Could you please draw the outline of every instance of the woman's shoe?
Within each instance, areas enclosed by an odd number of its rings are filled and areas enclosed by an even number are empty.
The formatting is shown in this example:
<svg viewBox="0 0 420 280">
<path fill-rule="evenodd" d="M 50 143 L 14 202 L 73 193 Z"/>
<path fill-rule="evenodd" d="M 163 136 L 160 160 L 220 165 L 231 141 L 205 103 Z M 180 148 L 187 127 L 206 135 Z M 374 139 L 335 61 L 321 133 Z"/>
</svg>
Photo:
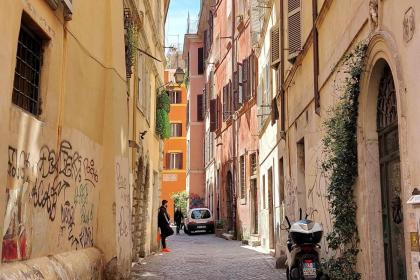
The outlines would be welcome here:
<svg viewBox="0 0 420 280">
<path fill-rule="evenodd" d="M 162 249 L 162 252 L 166 252 L 167 253 L 171 252 L 171 250 L 167 248 Z"/>
</svg>

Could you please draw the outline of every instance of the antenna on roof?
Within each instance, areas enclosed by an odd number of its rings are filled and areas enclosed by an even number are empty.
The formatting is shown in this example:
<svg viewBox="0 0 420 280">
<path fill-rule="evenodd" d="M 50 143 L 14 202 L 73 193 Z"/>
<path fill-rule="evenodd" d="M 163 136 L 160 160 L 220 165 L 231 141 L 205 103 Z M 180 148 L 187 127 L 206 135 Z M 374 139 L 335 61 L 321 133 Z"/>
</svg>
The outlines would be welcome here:
<svg viewBox="0 0 420 280">
<path fill-rule="evenodd" d="M 191 33 L 190 32 L 190 15 L 188 10 L 187 24 L 187 34 Z"/>
</svg>

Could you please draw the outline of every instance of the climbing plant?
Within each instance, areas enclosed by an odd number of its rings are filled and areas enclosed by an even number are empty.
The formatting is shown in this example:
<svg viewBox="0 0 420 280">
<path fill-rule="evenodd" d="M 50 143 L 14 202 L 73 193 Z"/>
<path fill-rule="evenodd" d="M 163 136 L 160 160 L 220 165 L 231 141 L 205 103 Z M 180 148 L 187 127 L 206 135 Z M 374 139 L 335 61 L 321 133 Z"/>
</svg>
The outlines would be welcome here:
<svg viewBox="0 0 420 280">
<path fill-rule="evenodd" d="M 131 68 L 134 64 L 135 59 L 137 52 L 137 47 L 138 41 L 137 30 L 134 24 L 130 23 L 126 25 L 125 34 L 125 45 L 126 63 L 127 77 L 131 77 L 132 72 Z"/>
<path fill-rule="evenodd" d="M 362 278 L 356 270 L 357 255 L 359 251 L 358 246 L 359 240 L 356 219 L 357 206 L 354 199 L 353 188 L 358 174 L 357 169 L 357 133 L 358 99 L 360 91 L 360 78 L 364 68 L 367 46 L 366 42 L 361 42 L 344 58 L 343 67 L 347 75 L 341 88 L 339 100 L 329 111 L 329 117 L 324 123 L 326 132 L 322 140 L 324 148 L 325 157 L 322 163 L 322 168 L 329 179 L 327 190 L 327 196 L 330 206 L 329 211 L 333 220 L 332 230 L 326 237 L 329 247 L 338 253 L 338 257 L 332 257 L 322 265 L 332 280 L 357 280 Z"/>
<path fill-rule="evenodd" d="M 157 95 L 156 102 L 156 132 L 158 136 L 162 139 L 166 139 L 170 137 L 170 126 L 169 115 L 168 115 L 170 111 L 170 99 L 168 94 L 165 90 L 163 92 Z"/>
<path fill-rule="evenodd" d="M 183 192 L 176 192 L 171 194 L 171 197 L 174 202 L 174 204 L 175 208 L 179 208 L 182 212 L 184 216 L 185 217 L 186 217 L 187 211 L 187 206 L 189 197 L 186 191 L 181 191 Z"/>
</svg>

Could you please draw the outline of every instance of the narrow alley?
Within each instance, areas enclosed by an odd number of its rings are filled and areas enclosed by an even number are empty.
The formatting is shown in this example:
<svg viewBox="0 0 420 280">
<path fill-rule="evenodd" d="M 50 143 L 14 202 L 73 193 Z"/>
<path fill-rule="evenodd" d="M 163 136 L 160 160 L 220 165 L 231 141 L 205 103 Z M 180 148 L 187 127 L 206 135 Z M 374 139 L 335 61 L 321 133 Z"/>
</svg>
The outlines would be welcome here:
<svg viewBox="0 0 420 280">
<path fill-rule="evenodd" d="M 194 234 L 189 236 L 182 232 L 180 235 L 174 235 L 168 239 L 168 245 L 172 252 L 156 254 L 141 260 L 139 263 L 135 264 L 132 270 L 132 280 L 142 279 L 175 280 L 181 280 L 198 279 L 203 280 L 210 279 L 214 280 L 219 279 L 226 279 L 230 280 L 239 279 L 253 279 L 257 280 L 270 279 L 287 279 L 284 270 L 275 269 L 275 259 L 269 255 L 258 252 L 253 248 L 249 246 L 244 246 L 238 241 L 230 241 L 207 234 Z"/>
</svg>

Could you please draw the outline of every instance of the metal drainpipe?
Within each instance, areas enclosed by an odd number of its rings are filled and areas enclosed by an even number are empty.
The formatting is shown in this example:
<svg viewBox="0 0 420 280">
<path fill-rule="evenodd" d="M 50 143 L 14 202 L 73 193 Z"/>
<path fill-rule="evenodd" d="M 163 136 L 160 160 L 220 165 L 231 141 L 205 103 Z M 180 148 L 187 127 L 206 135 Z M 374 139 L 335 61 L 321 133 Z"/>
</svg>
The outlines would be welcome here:
<svg viewBox="0 0 420 280">
<path fill-rule="evenodd" d="M 280 128 L 281 132 L 285 132 L 285 99 L 284 78 L 284 49 L 285 51 L 284 44 L 284 1 L 280 0 L 280 47 L 281 53 L 280 74 L 280 87 L 281 109 L 281 113 Z"/>
<path fill-rule="evenodd" d="M 238 181 L 236 177 L 237 173 L 236 171 L 237 165 L 237 133 L 238 135 L 237 126 L 237 116 L 235 112 L 232 118 L 233 120 L 232 126 L 233 134 L 232 132 L 233 148 L 233 166 L 232 175 L 233 179 L 232 192 L 233 199 L 232 200 L 232 206 L 234 215 L 233 219 L 233 223 L 234 239 L 237 239 L 237 201 L 236 189 Z M 231 76 L 233 80 L 236 64 L 236 52 L 235 31 L 236 13 L 236 9 L 235 5 L 236 0 L 232 0 L 232 32 L 231 36 L 232 44 L 232 69 Z M 234 80 L 232 84 L 233 86 Z"/>
</svg>

